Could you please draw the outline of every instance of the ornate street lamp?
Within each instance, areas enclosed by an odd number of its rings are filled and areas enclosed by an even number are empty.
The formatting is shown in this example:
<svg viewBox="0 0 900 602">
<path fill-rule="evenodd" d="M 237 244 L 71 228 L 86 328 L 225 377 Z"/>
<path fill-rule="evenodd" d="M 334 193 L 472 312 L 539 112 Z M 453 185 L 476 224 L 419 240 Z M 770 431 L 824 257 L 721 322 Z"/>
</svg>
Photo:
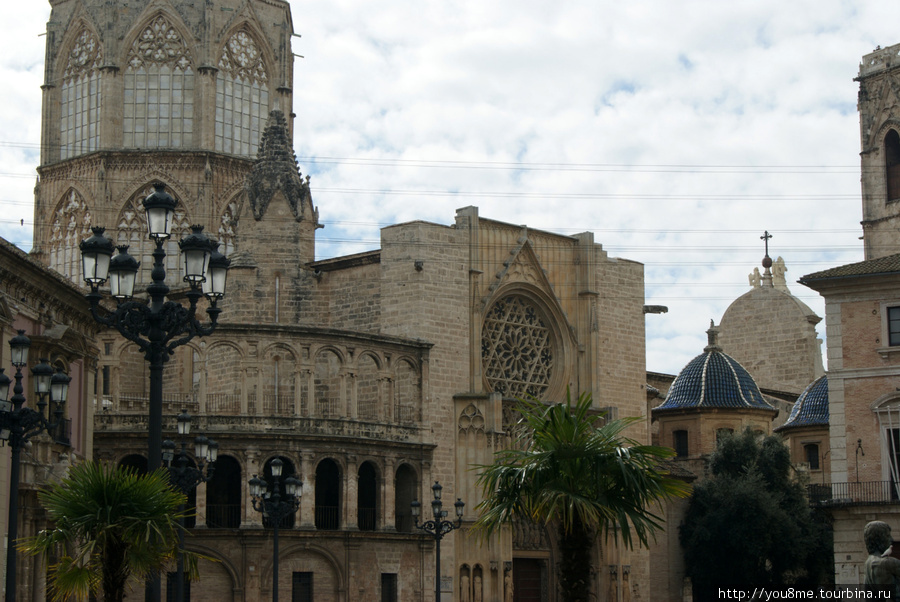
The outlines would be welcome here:
<svg viewBox="0 0 900 602">
<path fill-rule="evenodd" d="M 411 511 L 417 528 L 433 536 L 435 541 L 435 560 L 436 564 L 435 587 L 435 602 L 440 602 L 440 542 L 444 535 L 461 527 L 462 518 L 464 511 L 465 504 L 459 497 L 454 504 L 457 520 L 453 522 L 446 520 L 448 513 L 442 509 L 442 486 L 436 481 L 432 487 L 433 497 L 431 504 L 434 518 L 419 525 L 419 518 L 422 506 L 418 500 L 412 500 L 411 505 Z"/>
<path fill-rule="evenodd" d="M 21 451 L 32 437 L 45 432 L 52 435 L 64 422 L 64 406 L 66 402 L 70 378 L 60 369 L 55 373 L 45 358 L 31 370 L 37 397 L 37 410 L 24 406 L 25 400 L 21 369 L 27 365 L 28 352 L 31 342 L 22 329 L 17 335 L 10 340 L 11 362 L 16 369 L 12 399 L 8 398 L 11 381 L 0 368 L 0 442 L 8 444 L 11 449 L 10 472 L 10 488 L 7 543 L 6 586 L 6 602 L 16 602 L 16 564 L 17 558 L 15 545 L 18 525 L 18 497 Z M 47 414 L 48 398 L 52 408 L 52 418 Z"/>
<path fill-rule="evenodd" d="M 171 440 L 164 441 L 162 445 L 162 460 L 168 470 L 172 486 L 186 496 L 200 484 L 207 482 L 212 478 L 218 451 L 218 443 L 201 435 L 194 438 L 194 456 L 196 460 L 196 466 L 191 465 L 186 448 L 186 438 L 191 432 L 191 416 L 184 410 L 177 416 L 177 432 L 180 438 L 181 448 L 176 457 L 176 444 Z M 175 602 L 184 602 L 184 504 L 179 509 L 179 553 L 176 572 Z"/>
<path fill-rule="evenodd" d="M 271 472 L 273 480 L 273 490 L 271 495 L 268 490 L 268 483 L 254 475 L 249 482 L 253 509 L 263 514 L 273 526 L 274 533 L 273 538 L 273 583 L 272 598 L 273 602 L 278 602 L 279 524 L 286 517 L 295 513 L 299 507 L 302 494 L 302 482 L 293 476 L 287 477 L 284 482 L 285 488 L 285 494 L 283 498 L 280 492 L 279 483 L 283 467 L 283 461 L 279 458 L 275 458 L 270 463 Z"/>
<path fill-rule="evenodd" d="M 116 329 L 121 335 L 138 346 L 149 364 L 148 468 L 151 472 L 161 466 L 163 367 L 176 348 L 189 342 L 196 336 L 206 336 L 214 332 L 221 309 L 216 304 L 224 296 L 225 276 L 229 261 L 222 257 L 210 268 L 211 255 L 216 255 L 218 244 L 202 233 L 202 226 L 192 226 L 192 232 L 180 242 L 185 281 L 189 286 L 186 296 L 189 302 L 189 307 L 165 299 L 170 290 L 166 280 L 164 244 L 170 236 L 177 201 L 165 191 L 165 185 L 158 182 L 153 184 L 155 191 L 142 201 L 147 214 L 148 234 L 155 244 L 150 284 L 146 288 L 148 302 L 132 300 L 139 263 L 128 254 L 128 246 L 118 246 L 118 254 L 113 257 L 114 244 L 104 236 L 104 228 L 92 228 L 93 235 L 81 243 L 83 278 L 91 289 L 87 296 L 94 319 L 102 325 Z M 117 308 L 108 315 L 102 315 L 98 310 L 102 295 L 99 288 L 109 279 L 110 293 L 117 302 Z M 198 301 L 205 296 L 208 300 L 209 325 L 201 324 L 196 315 Z M 151 585 L 150 600 L 160 600 L 158 576 Z"/>
</svg>

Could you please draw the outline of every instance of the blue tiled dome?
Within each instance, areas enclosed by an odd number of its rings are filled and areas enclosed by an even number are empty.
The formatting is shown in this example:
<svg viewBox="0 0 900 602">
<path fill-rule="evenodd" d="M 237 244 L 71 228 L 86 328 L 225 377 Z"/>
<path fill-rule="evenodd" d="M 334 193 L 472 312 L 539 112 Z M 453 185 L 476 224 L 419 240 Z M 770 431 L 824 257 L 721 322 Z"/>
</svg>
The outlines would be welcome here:
<svg viewBox="0 0 900 602">
<path fill-rule="evenodd" d="M 827 376 L 822 376 L 807 387 L 796 401 L 788 419 L 784 424 L 775 429 L 776 432 L 795 427 L 818 426 L 829 426 L 829 404 Z"/>
<path fill-rule="evenodd" d="M 756 383 L 749 373 L 733 358 L 722 352 L 716 341 L 717 329 L 713 325 L 709 331 L 710 343 L 702 353 L 689 362 L 672 383 L 665 401 L 653 411 L 674 410 L 696 408 L 754 409 L 775 410 L 764 399 Z"/>
</svg>

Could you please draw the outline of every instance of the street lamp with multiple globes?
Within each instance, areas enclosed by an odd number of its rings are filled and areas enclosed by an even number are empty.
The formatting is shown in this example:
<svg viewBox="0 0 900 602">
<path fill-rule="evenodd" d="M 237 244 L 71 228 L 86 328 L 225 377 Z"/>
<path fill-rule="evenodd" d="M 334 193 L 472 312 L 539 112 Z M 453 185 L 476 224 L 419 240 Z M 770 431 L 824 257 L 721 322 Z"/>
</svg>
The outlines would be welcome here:
<svg viewBox="0 0 900 602">
<path fill-rule="evenodd" d="M 192 226 L 192 232 L 179 242 L 184 273 L 183 280 L 190 286 L 186 294 L 189 307 L 165 299 L 170 290 L 166 282 L 164 245 L 170 237 L 177 201 L 165 191 L 165 184 L 158 182 L 153 184 L 155 191 L 143 200 L 143 205 L 147 214 L 148 232 L 155 245 L 150 276 L 152 281 L 146 289 L 149 302 L 132 300 L 139 262 L 127 253 L 128 246 L 114 247 L 111 240 L 103 236 L 104 228 L 92 227 L 93 235 L 81 243 L 83 278 L 91 290 L 86 296 L 90 303 L 92 315 L 98 323 L 115 329 L 125 338 L 138 346 L 149 364 L 148 466 L 152 472 L 161 466 L 163 367 L 176 348 L 189 342 L 195 337 L 213 334 L 221 310 L 216 303 L 224 296 L 227 271 L 230 261 L 217 251 L 218 244 L 202 233 L 202 226 Z M 102 295 L 99 288 L 109 280 L 110 294 L 117 302 L 117 308 L 107 316 L 98 310 Z M 196 315 L 198 302 L 204 295 L 210 304 L 206 311 L 210 321 L 208 325 L 201 324 Z M 158 576 L 149 583 L 148 598 L 154 601 L 161 599 Z M 113 257 L 114 248 L 120 252 Z"/>
<path fill-rule="evenodd" d="M 461 527 L 465 504 L 459 497 L 454 504 L 457 520 L 454 522 L 445 520 L 449 512 L 442 510 L 442 486 L 436 481 L 432 487 L 433 499 L 431 503 L 434 518 L 419 524 L 419 518 L 421 510 L 421 504 L 416 500 L 411 501 L 411 510 L 417 528 L 426 532 L 433 536 L 435 541 L 435 560 L 436 564 L 435 587 L 435 602 L 440 602 L 440 542 L 444 535 Z"/>
<path fill-rule="evenodd" d="M 273 480 L 273 490 L 270 495 L 268 488 L 268 483 L 255 475 L 249 482 L 253 509 L 267 517 L 274 530 L 273 541 L 273 581 L 272 598 L 273 602 L 278 602 L 279 524 L 285 518 L 295 513 L 299 507 L 302 494 L 302 482 L 292 475 L 285 479 L 285 494 L 283 498 L 280 492 L 279 482 L 283 468 L 283 461 L 279 458 L 275 458 L 270 463 L 271 472 Z"/>
<path fill-rule="evenodd" d="M 45 432 L 51 434 L 64 423 L 64 408 L 71 379 L 60 367 L 55 374 L 47 359 L 41 359 L 39 364 L 32 368 L 37 399 L 37 410 L 24 406 L 25 400 L 21 369 L 27 365 L 28 352 L 31 342 L 23 330 L 19 330 L 17 335 L 10 340 L 11 362 L 16 369 L 12 399 L 8 397 L 11 380 L 0 368 L 0 439 L 11 447 L 10 474 L 10 490 L 8 522 L 6 578 L 6 602 L 16 602 L 16 555 L 15 542 L 17 538 L 18 518 L 18 497 L 21 451 L 32 437 Z M 53 408 L 51 418 L 45 415 L 48 395 Z"/>
<path fill-rule="evenodd" d="M 186 450 L 186 438 L 191 432 L 191 416 L 184 410 L 177 416 L 177 432 L 180 438 L 181 448 L 176 457 L 176 443 L 168 439 L 162 443 L 162 460 L 168 470 L 172 486 L 186 496 L 200 484 L 207 482 L 212 478 L 218 451 L 218 443 L 201 435 L 194 438 L 194 454 L 197 464 L 193 466 Z M 179 555 L 177 560 L 175 594 L 175 602 L 184 602 L 184 504 L 179 509 Z"/>
</svg>

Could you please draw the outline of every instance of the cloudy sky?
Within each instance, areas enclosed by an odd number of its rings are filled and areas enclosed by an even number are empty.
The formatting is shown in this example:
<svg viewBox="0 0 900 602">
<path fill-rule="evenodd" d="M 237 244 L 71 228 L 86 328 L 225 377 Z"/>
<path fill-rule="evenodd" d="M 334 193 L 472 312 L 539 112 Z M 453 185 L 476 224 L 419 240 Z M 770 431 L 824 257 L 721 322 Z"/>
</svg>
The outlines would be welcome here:
<svg viewBox="0 0 900 602">
<path fill-rule="evenodd" d="M 794 282 L 803 274 L 862 259 L 855 75 L 862 56 L 877 47 L 900 43 L 900 1 L 752 0 L 513 1 L 505 0 L 410 1 L 292 0 L 296 55 L 294 88 L 295 148 L 303 171 L 312 175 L 314 201 L 327 228 L 319 232 L 319 258 L 378 248 L 380 226 L 416 218 L 451 225 L 457 208 L 476 204 L 482 216 L 568 234 L 591 230 L 610 255 L 645 263 L 646 303 L 667 305 L 668 314 L 647 316 L 648 370 L 675 373 L 704 347 L 709 319 L 718 322 L 729 303 L 749 289 L 747 276 L 763 257 L 762 232 L 771 231 L 770 255 L 786 260 L 790 289 L 822 316 L 825 308 L 817 295 Z M 44 32 L 50 4 L 31 0 L 6 7 L 0 29 L 8 50 L 0 58 L 3 110 L 0 114 L 0 235 L 26 249 L 30 248 L 33 188 L 38 155 Z"/>
</svg>

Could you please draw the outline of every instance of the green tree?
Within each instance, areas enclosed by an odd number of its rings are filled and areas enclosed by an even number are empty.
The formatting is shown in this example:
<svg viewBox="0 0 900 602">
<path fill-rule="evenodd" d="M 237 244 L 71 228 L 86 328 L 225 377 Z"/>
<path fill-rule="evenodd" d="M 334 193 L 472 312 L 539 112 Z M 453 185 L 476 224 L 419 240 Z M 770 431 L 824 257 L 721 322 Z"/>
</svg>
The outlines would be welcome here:
<svg viewBox="0 0 900 602">
<path fill-rule="evenodd" d="M 833 571 L 832 537 L 826 517 L 810 510 L 804 487 L 793 478 L 789 451 L 779 436 L 761 436 L 747 429 L 744 433 L 724 437 L 710 459 L 711 478 L 695 486 L 688 510 L 680 530 L 680 539 L 685 553 L 686 573 L 692 579 L 695 601 L 717 600 L 717 588 L 725 586 L 811 586 L 828 584 Z"/>
<path fill-rule="evenodd" d="M 90 592 L 108 602 L 123 601 L 128 580 L 132 577 L 143 579 L 158 571 L 177 554 L 179 506 L 185 502 L 185 496 L 170 489 L 167 472 L 163 468 L 147 475 L 139 475 L 131 469 L 85 461 L 71 468 L 66 478 L 37 494 L 54 527 L 19 543 L 19 549 L 30 554 L 58 555 L 59 561 L 50 567 L 50 588 L 54 601 L 87 600 Z M 196 557 L 188 557 L 191 570 L 196 571 Z"/>
<path fill-rule="evenodd" d="M 671 449 L 641 444 L 622 435 L 625 428 L 642 418 L 605 421 L 603 415 L 593 412 L 591 394 L 583 394 L 573 402 L 568 392 L 565 403 L 546 405 L 536 400 L 520 401 L 518 409 L 521 416 L 517 447 L 496 452 L 494 464 L 480 467 L 479 481 L 486 499 L 476 508 L 481 512 L 474 525 L 486 537 L 503 524 L 522 519 L 544 524 L 556 523 L 559 535 L 561 556 L 559 582 L 566 602 L 587 602 L 590 592 L 591 551 L 599 534 L 612 534 L 630 548 L 636 541 L 646 545 L 650 536 L 663 526 L 661 519 L 649 509 L 657 501 L 675 496 L 686 497 L 689 491 L 686 483 L 667 476 L 658 463 L 675 454 Z"/>
</svg>

